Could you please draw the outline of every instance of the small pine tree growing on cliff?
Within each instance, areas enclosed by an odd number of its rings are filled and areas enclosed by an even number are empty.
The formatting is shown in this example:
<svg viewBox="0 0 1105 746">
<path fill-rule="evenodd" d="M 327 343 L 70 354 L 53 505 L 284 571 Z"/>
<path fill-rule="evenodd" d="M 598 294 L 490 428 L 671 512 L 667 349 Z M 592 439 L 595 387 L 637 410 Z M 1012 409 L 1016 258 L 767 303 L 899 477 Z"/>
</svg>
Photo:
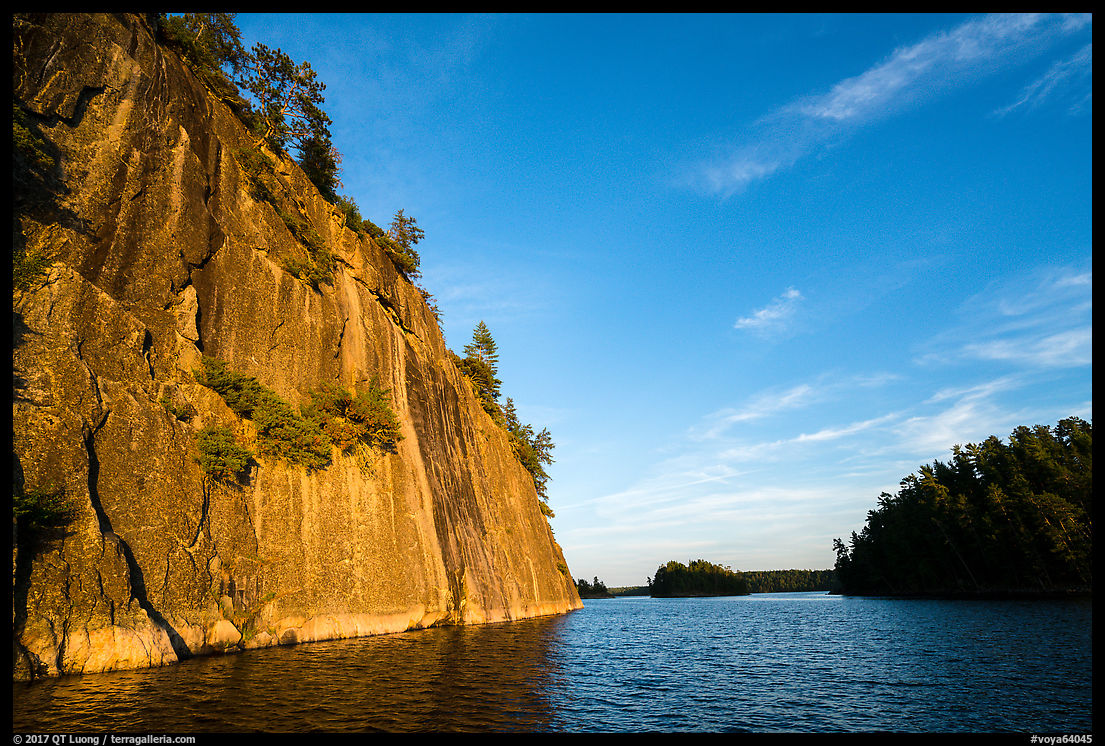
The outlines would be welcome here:
<svg viewBox="0 0 1105 746">
<path fill-rule="evenodd" d="M 390 255 L 398 269 L 409 279 L 414 280 L 421 276 L 420 267 L 420 256 L 413 246 L 423 239 L 425 233 L 417 225 L 415 218 L 405 215 L 404 209 L 399 209 L 395 215 L 386 234 L 373 236 Z"/>
<path fill-rule="evenodd" d="M 345 226 L 358 233 L 362 234 L 366 233 L 367 228 L 358 206 L 354 200 L 347 195 L 338 195 L 334 205 L 344 214 L 344 222 Z"/>
<path fill-rule="evenodd" d="M 485 322 L 481 320 L 474 329 L 472 342 L 464 347 L 464 352 L 468 357 L 478 359 L 489 367 L 492 373 L 496 373 L 499 360 L 497 346 Z"/>
<path fill-rule="evenodd" d="M 499 357 L 497 346 L 485 322 L 481 320 L 474 330 L 472 342 L 464 347 L 465 358 L 454 355 L 454 361 L 471 381 L 483 407 L 499 425 L 507 431 L 514 454 L 533 477 L 536 490 L 542 501 L 542 511 L 551 517 L 552 513 L 544 502 L 548 499 L 546 487 L 548 476 L 543 465 L 553 463 L 551 452 L 555 446 L 547 427 L 535 434 L 533 426 L 520 422 L 512 399 L 508 397 L 504 405 L 498 404 L 501 382 L 496 376 Z"/>
<path fill-rule="evenodd" d="M 305 174 L 316 187 L 324 198 L 332 203 L 339 203 L 340 199 L 336 190 L 343 185 L 339 179 L 341 157 L 328 138 L 320 133 L 305 139 L 300 148 L 300 155 L 298 162 Z"/>
<path fill-rule="evenodd" d="M 497 346 L 486 324 L 481 320 L 474 330 L 472 342 L 464 347 L 465 357 L 462 363 L 462 370 L 472 381 L 484 409 L 498 420 L 501 416 L 497 401 L 500 395 L 501 380 L 496 377 L 498 360 Z"/>
<path fill-rule="evenodd" d="M 508 397 L 502 409 L 502 414 L 506 429 L 511 437 L 511 446 L 516 456 L 533 478 L 538 496 L 544 501 L 548 500 L 546 485 L 549 477 L 543 465 L 553 463 L 551 452 L 554 447 L 549 431 L 544 427 L 540 433 L 535 434 L 532 425 L 522 423 L 519 419 L 512 399 Z"/>
</svg>

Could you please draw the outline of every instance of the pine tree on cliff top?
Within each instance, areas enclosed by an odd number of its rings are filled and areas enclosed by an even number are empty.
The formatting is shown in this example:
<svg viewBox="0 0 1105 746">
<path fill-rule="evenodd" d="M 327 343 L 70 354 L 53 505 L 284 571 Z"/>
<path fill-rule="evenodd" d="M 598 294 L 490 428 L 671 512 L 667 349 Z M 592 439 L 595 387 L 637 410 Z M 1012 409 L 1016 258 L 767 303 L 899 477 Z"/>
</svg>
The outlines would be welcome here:
<svg viewBox="0 0 1105 746">
<path fill-rule="evenodd" d="M 245 63 L 246 74 L 240 83 L 257 101 L 261 132 L 256 133 L 280 148 L 293 147 L 300 152 L 308 141 L 329 142 L 331 120 L 321 108 L 325 86 L 307 61 L 297 65 L 284 51 L 258 43 L 253 46 L 252 53 Z"/>
<path fill-rule="evenodd" d="M 424 238 L 424 231 L 418 227 L 416 219 L 406 215 L 404 209 L 399 209 L 396 213 L 386 234 L 385 248 L 390 249 L 399 267 L 408 278 L 413 279 L 420 277 L 420 256 L 413 246 Z"/>
<path fill-rule="evenodd" d="M 492 373 L 497 373 L 498 355 L 497 346 L 485 322 L 481 320 L 474 330 L 472 342 L 464 347 L 465 356 L 478 359 L 489 367 Z"/>
<path fill-rule="evenodd" d="M 495 417 L 500 411 L 497 401 L 500 395 L 501 380 L 496 377 L 498 360 L 497 347 L 486 324 L 481 320 L 474 331 L 472 342 L 464 347 L 466 357 L 463 363 L 463 369 L 472 380 L 485 409 Z"/>
</svg>

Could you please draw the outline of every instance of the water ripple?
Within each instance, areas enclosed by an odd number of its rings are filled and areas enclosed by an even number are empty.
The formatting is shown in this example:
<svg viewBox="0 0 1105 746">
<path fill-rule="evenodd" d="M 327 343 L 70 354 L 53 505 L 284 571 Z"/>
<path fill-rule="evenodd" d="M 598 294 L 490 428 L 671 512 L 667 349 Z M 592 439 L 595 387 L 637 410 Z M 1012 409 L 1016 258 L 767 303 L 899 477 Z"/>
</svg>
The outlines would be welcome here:
<svg viewBox="0 0 1105 746">
<path fill-rule="evenodd" d="M 816 594 L 766 594 L 724 599 L 620 599 L 587 601 L 584 609 L 565 616 L 466 628 L 442 628 L 353 640 L 305 644 L 188 661 L 161 669 L 65 677 L 12 687 L 14 731 L 65 732 L 765 732 L 952 731 L 1091 732 L 1091 606 L 1089 602 L 969 602 L 842 598 Z"/>
</svg>

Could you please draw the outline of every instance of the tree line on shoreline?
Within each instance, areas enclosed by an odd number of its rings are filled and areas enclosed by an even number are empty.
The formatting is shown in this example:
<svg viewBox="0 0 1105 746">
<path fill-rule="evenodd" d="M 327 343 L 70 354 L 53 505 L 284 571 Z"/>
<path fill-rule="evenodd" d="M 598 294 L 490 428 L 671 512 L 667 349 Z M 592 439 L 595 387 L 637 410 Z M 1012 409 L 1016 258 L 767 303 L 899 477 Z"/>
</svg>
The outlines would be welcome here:
<svg viewBox="0 0 1105 746">
<path fill-rule="evenodd" d="M 658 568 L 656 578 L 648 577 L 646 585 L 609 588 L 596 576 L 591 583 L 582 578 L 577 580 L 577 589 L 581 598 L 610 598 L 622 596 L 649 596 L 658 597 L 724 595 L 744 595 L 749 593 L 830 591 L 835 589 L 835 572 L 831 569 L 813 570 L 805 569 L 737 571 L 701 560 L 690 561 L 687 565 L 677 562 L 668 562 Z"/>
<path fill-rule="evenodd" d="M 1027 595 L 1085 593 L 1092 592 L 1092 424 L 1072 416 L 1053 426 L 1016 427 L 1005 443 L 995 435 L 978 444 L 955 445 L 950 462 L 935 461 L 903 479 L 897 494 L 882 493 L 860 533 L 853 532 L 848 546 L 835 539 L 836 571 L 843 593 L 854 595 Z"/>
<path fill-rule="evenodd" d="M 1016 427 L 1006 442 L 993 435 L 979 444 L 953 445 L 950 462 L 934 461 L 901 480 L 897 494 L 882 493 L 861 531 L 852 533 L 849 546 L 835 539 L 836 563 L 832 570 L 737 571 L 699 559 L 685 565 L 672 561 L 660 566 L 646 586 L 609 589 L 596 577 L 593 583 L 578 581 L 581 598 L 632 595 L 678 597 L 795 591 L 827 591 L 849 595 L 932 596 L 972 597 L 1092 594 L 1092 424 L 1072 416 L 1050 426 Z"/>
</svg>

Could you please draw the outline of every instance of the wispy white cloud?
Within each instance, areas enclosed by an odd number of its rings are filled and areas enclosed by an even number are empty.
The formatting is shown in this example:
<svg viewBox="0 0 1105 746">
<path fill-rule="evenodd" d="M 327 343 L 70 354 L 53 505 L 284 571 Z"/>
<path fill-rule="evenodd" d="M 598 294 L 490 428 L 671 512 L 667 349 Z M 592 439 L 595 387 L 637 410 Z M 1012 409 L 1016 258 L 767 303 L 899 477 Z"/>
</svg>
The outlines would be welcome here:
<svg viewBox="0 0 1105 746">
<path fill-rule="evenodd" d="M 986 360 L 1011 362 L 1023 365 L 1045 367 L 1057 366 L 1066 367 L 1092 364 L 1092 326 L 1085 327 L 1027 339 L 1007 340 L 995 340 L 964 345 L 962 351 L 964 356 Z"/>
<path fill-rule="evenodd" d="M 911 46 L 899 48 L 884 61 L 859 75 L 836 84 L 830 92 L 795 103 L 788 109 L 813 119 L 840 122 L 871 120 L 890 112 L 905 104 L 958 83 L 964 78 L 971 79 L 1013 60 L 1016 53 L 1060 30 L 1077 30 L 1069 18 L 1032 14 L 1006 15 L 1002 14 L 973 19 L 949 31 L 936 33 Z"/>
<path fill-rule="evenodd" d="M 752 397 L 747 405 L 723 414 L 750 426 L 734 433 L 719 429 L 719 413 L 712 413 L 670 450 L 676 455 L 659 462 L 630 488 L 557 510 L 591 510 L 590 528 L 557 535 L 569 554 L 606 564 L 608 557 L 638 557 L 636 569 L 709 550 L 709 559 L 745 569 L 762 569 L 779 562 L 831 566 L 831 540 L 861 529 L 865 515 L 881 492 L 895 492 L 901 478 L 933 460 L 948 460 L 952 445 L 981 441 L 990 436 L 1006 437 L 1018 424 L 1048 424 L 1067 415 L 1089 417 L 1091 402 L 1078 411 L 1052 411 L 1045 406 L 1024 406 L 1022 391 L 1041 382 L 1040 377 L 1017 374 L 940 387 L 929 393 L 912 385 L 904 387 L 896 409 L 853 420 L 845 416 L 872 406 L 862 376 L 818 381 L 817 385 L 797 386 Z M 831 411 L 801 411 L 814 401 L 823 404 L 830 400 L 836 404 Z M 714 433 L 712 439 L 691 436 L 704 431 Z M 771 417 L 790 410 L 792 417 Z"/>
<path fill-rule="evenodd" d="M 740 407 L 726 407 L 705 415 L 699 424 L 687 429 L 688 440 L 699 442 L 722 439 L 734 425 L 762 423 L 794 411 L 834 400 L 847 399 L 858 391 L 883 387 L 902 380 L 902 375 L 883 371 L 874 373 L 843 376 L 828 374 L 818 376 L 810 382 L 803 382 L 791 386 L 770 388 L 751 395 Z M 771 443 L 760 443 L 745 453 L 749 457 L 778 445 Z M 800 436 L 812 440 L 817 439 L 812 435 Z"/>
<path fill-rule="evenodd" d="M 1023 369 L 1064 367 L 1073 368 L 1092 365 L 1092 270 L 1063 267 L 1036 271 L 991 285 L 965 302 L 960 310 L 961 323 L 927 341 L 917 359 L 917 363 L 943 365 L 977 361 L 1001 362 Z"/>
<path fill-rule="evenodd" d="M 855 460 L 884 466 L 895 462 L 907 471 L 913 471 L 918 464 L 936 459 L 947 460 L 953 445 L 982 441 L 991 436 L 1004 438 L 1017 426 L 1028 424 L 1049 424 L 1071 415 L 1083 417 L 1092 412 L 1092 402 L 1081 403 L 1070 409 L 1070 404 L 1024 403 L 1033 400 L 1023 395 L 1025 391 L 1048 386 L 1050 375 L 1037 373 L 1000 376 L 963 386 L 941 388 L 927 398 L 903 408 L 900 416 L 890 421 L 891 426 L 878 433 L 878 439 L 867 439 Z"/>
<path fill-rule="evenodd" d="M 1057 61 L 1039 78 L 1024 88 L 1017 99 L 1011 104 L 994 112 L 999 116 L 1004 116 L 1017 109 L 1035 109 L 1048 100 L 1065 99 L 1068 103 L 1068 110 L 1072 113 L 1078 113 L 1092 101 L 1092 43 L 1086 45 L 1069 58 Z"/>
<path fill-rule="evenodd" d="M 734 324 L 734 328 L 751 330 L 763 336 L 769 336 L 776 335 L 786 330 L 790 321 L 794 316 L 803 297 L 799 291 L 791 287 L 781 295 L 766 306 L 747 316 L 739 318 Z"/>
<path fill-rule="evenodd" d="M 964 400 L 971 401 L 989 398 L 997 394 L 1015 389 L 1023 385 L 1023 380 L 1015 376 L 1004 376 L 999 378 L 963 387 L 946 387 L 936 391 L 925 403 L 930 404 L 951 400 Z"/>
<path fill-rule="evenodd" d="M 728 407 L 713 413 L 704 418 L 704 426 L 692 428 L 691 435 L 694 439 L 703 440 L 717 437 L 731 426 L 737 423 L 761 420 L 777 413 L 806 405 L 816 397 L 816 390 L 806 382 L 783 390 L 762 392 L 754 396 L 743 406 L 739 408 Z"/>
<path fill-rule="evenodd" d="M 737 445 L 721 452 L 718 457 L 730 463 L 783 459 L 796 461 L 804 458 L 796 449 L 807 445 L 824 444 L 840 440 L 877 428 L 882 427 L 901 420 L 901 414 L 892 412 L 880 416 L 843 425 L 825 427 L 810 433 L 802 432 L 789 438 L 750 444 Z"/>
<path fill-rule="evenodd" d="M 897 425 L 893 448 L 904 456 L 915 455 L 919 460 L 946 459 L 952 445 L 980 441 L 992 435 L 1002 436 L 1019 423 L 1018 415 L 990 399 L 973 396 L 963 396 L 938 411 L 912 416 Z"/>
<path fill-rule="evenodd" d="M 791 440 L 795 443 L 823 442 L 836 440 L 869 430 L 873 428 L 893 422 L 901 418 L 895 413 L 890 413 L 885 415 L 849 424 L 844 426 L 824 428 L 813 433 L 803 433 Z"/>
<path fill-rule="evenodd" d="M 754 127 L 755 135 L 727 156 L 699 165 L 696 180 L 701 187 L 713 193 L 729 196 L 754 182 L 795 164 L 799 159 L 852 130 L 1008 66 L 1021 63 L 1056 40 L 1086 28 L 1092 23 L 1090 15 L 1020 14 L 995 14 L 972 19 L 950 30 L 935 33 L 914 44 L 896 49 L 889 57 L 860 74 L 837 83 L 826 93 L 804 96 L 763 117 Z M 1024 95 L 1025 103 L 1052 91 L 1059 83 L 1086 69 L 1087 58 L 1076 56 L 1067 67 L 1058 67 Z"/>
</svg>

